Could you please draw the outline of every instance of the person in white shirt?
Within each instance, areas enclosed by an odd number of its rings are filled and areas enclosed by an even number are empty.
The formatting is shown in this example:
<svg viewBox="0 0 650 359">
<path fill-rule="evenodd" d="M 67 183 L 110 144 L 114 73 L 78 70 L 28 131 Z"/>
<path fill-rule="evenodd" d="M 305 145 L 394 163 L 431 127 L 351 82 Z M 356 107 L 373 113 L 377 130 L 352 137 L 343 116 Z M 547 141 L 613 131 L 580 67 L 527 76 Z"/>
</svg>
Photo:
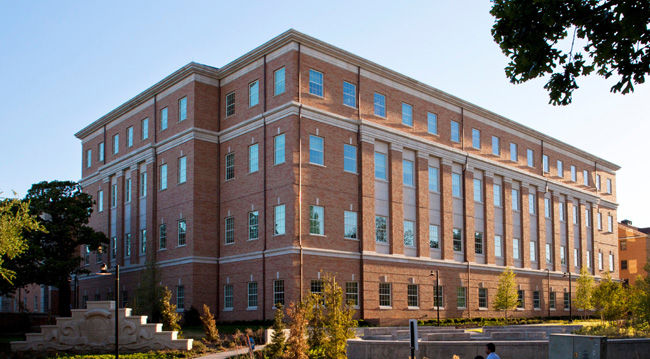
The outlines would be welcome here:
<svg viewBox="0 0 650 359">
<path fill-rule="evenodd" d="M 485 352 L 487 355 L 486 359 L 500 359 L 500 358 L 495 352 L 495 345 L 492 343 L 488 343 L 485 348 Z"/>
</svg>

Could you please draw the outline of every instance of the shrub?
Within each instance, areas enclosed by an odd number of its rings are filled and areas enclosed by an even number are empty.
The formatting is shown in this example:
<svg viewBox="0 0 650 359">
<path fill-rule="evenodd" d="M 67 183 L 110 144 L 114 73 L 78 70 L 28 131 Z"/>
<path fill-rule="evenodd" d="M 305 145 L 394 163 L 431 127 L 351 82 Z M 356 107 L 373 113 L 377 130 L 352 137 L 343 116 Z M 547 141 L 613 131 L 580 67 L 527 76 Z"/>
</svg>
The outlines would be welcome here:
<svg viewBox="0 0 650 359">
<path fill-rule="evenodd" d="M 204 303 L 204 314 L 200 318 L 203 324 L 203 328 L 204 330 L 205 336 L 204 340 L 208 342 L 213 343 L 217 345 L 217 347 L 221 346 L 221 342 L 218 330 L 216 327 L 214 316 L 210 312 L 209 307 Z"/>
</svg>

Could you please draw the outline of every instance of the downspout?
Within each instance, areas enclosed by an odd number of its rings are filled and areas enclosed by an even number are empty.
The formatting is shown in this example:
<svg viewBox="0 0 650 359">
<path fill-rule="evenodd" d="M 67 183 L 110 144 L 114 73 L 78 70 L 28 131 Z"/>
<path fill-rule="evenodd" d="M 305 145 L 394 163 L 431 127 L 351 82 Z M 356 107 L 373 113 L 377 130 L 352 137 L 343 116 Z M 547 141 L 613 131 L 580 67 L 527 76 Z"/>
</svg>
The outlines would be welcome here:
<svg viewBox="0 0 650 359">
<path fill-rule="evenodd" d="M 361 83 L 360 66 L 358 66 L 357 81 L 357 85 L 358 89 L 356 94 L 357 114 L 358 125 L 357 128 L 357 143 L 358 149 L 357 153 L 358 179 L 358 210 L 361 215 L 359 218 L 363 219 L 363 199 L 362 195 L 363 179 L 362 153 L 361 150 L 361 123 L 360 110 L 361 100 L 360 102 Z M 360 271 L 358 301 L 360 312 L 360 317 L 361 319 L 365 318 L 364 303 L 363 299 L 364 268 L 363 245 L 363 220 L 357 222 L 358 224 L 357 239 L 359 240 L 360 266 Z"/>
<path fill-rule="evenodd" d="M 106 141 L 106 125 L 104 125 L 103 128 L 103 147 L 104 145 L 103 152 L 103 157 L 102 162 L 104 166 L 106 163 L 106 150 L 107 146 Z"/>
<path fill-rule="evenodd" d="M 470 249 L 468 244 L 470 243 L 470 239 L 469 234 L 467 230 L 467 221 L 465 218 L 467 215 L 467 202 L 470 198 L 467 198 L 466 189 L 467 185 L 466 176 L 468 162 L 469 154 L 466 154 L 465 164 L 464 164 L 462 172 L 462 180 L 461 178 L 462 186 L 462 193 L 463 199 L 462 203 L 463 213 L 464 214 L 463 219 L 463 231 L 465 234 L 466 241 L 465 250 L 465 260 L 469 262 L 468 258 L 468 254 Z"/>
<path fill-rule="evenodd" d="M 156 120 L 157 104 L 157 94 L 155 94 L 153 99 L 154 101 L 153 107 L 154 111 L 154 133 L 153 154 L 153 159 L 154 165 L 153 171 L 152 212 L 153 213 L 152 220 L 152 230 L 153 232 L 151 237 L 155 238 L 156 242 L 152 241 L 153 242 L 151 247 L 152 253 L 153 251 L 152 259 L 155 264 L 157 257 L 156 243 L 159 245 L 159 231 L 157 231 L 157 195 L 158 188 L 157 187 L 158 183 L 157 179 L 158 175 L 157 168 L 158 168 L 157 159 L 157 147 L 155 125 Z"/>
<path fill-rule="evenodd" d="M 221 181 L 220 173 L 221 165 L 221 157 L 220 153 L 221 145 L 220 138 L 217 139 L 217 151 L 216 155 L 217 161 L 217 192 L 216 215 L 217 221 L 216 225 L 217 229 L 217 235 L 216 237 L 218 242 L 216 255 L 217 259 L 216 267 L 217 269 L 216 292 L 216 302 L 215 319 L 219 319 L 219 313 L 221 313 L 219 304 L 220 292 L 220 284 L 219 277 L 220 273 L 219 268 L 219 263 L 221 244 L 221 221 L 222 221 L 220 212 L 221 204 L 220 197 Z M 220 83 L 221 79 L 218 79 L 217 90 L 217 133 L 220 133 L 221 115 L 221 87 Z"/>
<path fill-rule="evenodd" d="M 461 131 L 460 136 L 462 149 L 463 151 L 465 150 L 464 141 L 464 109 L 465 108 L 461 107 Z"/>
<path fill-rule="evenodd" d="M 300 263 L 300 284 L 299 288 L 300 292 L 300 300 L 303 301 L 303 280 L 304 276 L 303 263 L 302 225 L 302 145 L 301 122 L 301 112 L 302 108 L 301 95 L 301 44 L 298 42 L 298 64 L 297 68 L 298 74 L 298 87 L 297 85 L 299 106 L 298 113 L 298 132 L 299 154 L 299 209 L 298 213 L 299 227 L 299 241 Z"/>
<path fill-rule="evenodd" d="M 266 55 L 264 55 L 263 60 L 263 112 L 262 116 L 263 126 L 263 145 L 262 154 L 263 162 L 263 190 L 264 194 L 263 198 L 264 218 L 264 227 L 265 229 L 262 256 L 262 312 L 262 320 L 266 320 L 266 266 L 265 255 L 267 248 L 268 225 L 267 196 L 267 162 L 266 153 L 267 129 L 265 115 L 267 108 L 266 83 Z"/>
</svg>

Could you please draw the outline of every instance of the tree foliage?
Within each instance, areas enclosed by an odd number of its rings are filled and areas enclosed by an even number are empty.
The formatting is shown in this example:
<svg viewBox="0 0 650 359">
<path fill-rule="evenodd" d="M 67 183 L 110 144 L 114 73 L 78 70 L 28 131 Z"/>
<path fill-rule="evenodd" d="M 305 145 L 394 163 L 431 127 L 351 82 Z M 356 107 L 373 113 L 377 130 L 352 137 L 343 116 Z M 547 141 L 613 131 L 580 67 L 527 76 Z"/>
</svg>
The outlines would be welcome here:
<svg viewBox="0 0 650 359">
<path fill-rule="evenodd" d="M 170 290 L 166 286 L 164 288 L 160 304 L 161 304 L 161 319 L 163 326 L 163 330 L 168 331 L 177 331 L 180 338 L 181 333 L 180 320 L 180 314 L 176 312 L 177 306 L 171 302 L 172 294 Z"/>
<path fill-rule="evenodd" d="M 4 282 L 0 284 L 0 293 L 12 293 L 17 289 L 33 283 L 59 287 L 59 313 L 63 316 L 70 316 L 70 290 L 69 281 L 72 274 L 88 273 L 88 271 L 80 267 L 80 246 L 87 245 L 94 249 L 108 243 L 108 238 L 102 233 L 96 231 L 87 225 L 92 211 L 93 200 L 91 196 L 82 192 L 79 184 L 69 181 L 53 181 L 34 184 L 28 192 L 24 200 L 29 202 L 29 214 L 36 218 L 45 231 L 33 231 L 25 232 L 27 250 L 20 256 L 5 262 L 6 268 L 18 273 L 12 283 Z"/>
<path fill-rule="evenodd" d="M 274 319 L 272 328 L 274 332 L 271 337 L 271 342 L 267 345 L 265 354 L 271 359 L 275 359 L 282 358 L 282 355 L 285 349 L 285 340 L 286 340 L 284 331 L 285 327 L 283 321 L 284 317 L 284 313 L 282 304 L 276 303 L 276 309 L 274 315 Z"/>
<path fill-rule="evenodd" d="M 146 315 L 150 323 L 160 322 L 161 313 L 161 304 L 165 288 L 159 284 L 161 282 L 159 270 L 155 261 L 146 261 L 144 270 L 141 271 L 139 281 L 135 293 L 135 300 L 134 304 L 135 314 L 140 315 Z"/>
<path fill-rule="evenodd" d="M 286 344 L 286 349 L 283 356 L 284 359 L 308 359 L 308 354 L 309 345 L 306 336 L 306 332 L 308 321 L 307 317 L 308 313 L 308 301 L 304 301 L 296 303 L 291 302 L 286 314 L 291 318 L 290 330 L 290 334 Z"/>
<path fill-rule="evenodd" d="M 631 303 L 632 311 L 635 317 L 643 322 L 650 323 L 650 275 L 637 277 L 633 289 L 633 295 L 631 295 Z M 644 266 L 645 273 L 650 273 L 650 257 Z"/>
<path fill-rule="evenodd" d="M 508 321 L 508 311 L 516 308 L 519 302 L 516 281 L 516 275 L 508 266 L 499 276 L 499 282 L 496 295 L 493 304 L 495 309 L 505 311 L 505 320 Z"/>
<path fill-rule="evenodd" d="M 576 308 L 583 310 L 583 318 L 587 311 L 593 308 L 593 298 L 592 298 L 594 287 L 594 280 L 587 268 L 584 265 L 581 269 L 581 273 L 580 276 L 577 280 L 577 285 L 575 303 Z"/>
<path fill-rule="evenodd" d="M 634 90 L 633 84 L 642 84 L 650 70 L 650 3 L 646 0 L 582 0 L 566 1 L 544 0 L 493 0 L 493 6 L 490 12 L 496 19 L 491 35 L 510 60 L 504 71 L 511 82 L 517 84 L 550 74 L 550 78 L 544 87 L 549 93 L 552 105 L 566 105 L 571 103 L 573 91 L 578 88 L 576 78 L 594 73 L 607 79 L 616 74 L 619 81 L 611 87 L 611 92 L 629 93 Z M 576 38 L 586 43 L 582 48 L 574 47 Z M 561 47 L 570 47 L 568 52 Z"/>
<path fill-rule="evenodd" d="M 205 336 L 205 341 L 215 344 L 219 347 L 221 346 L 221 342 L 218 330 L 216 326 L 215 318 L 211 313 L 209 307 L 205 303 L 203 306 L 203 314 L 200 318 L 203 325 L 204 332 Z"/>
<path fill-rule="evenodd" d="M 628 297 L 626 291 L 619 282 L 612 281 L 610 274 L 607 272 L 605 276 L 596 286 L 593 293 L 593 303 L 596 309 L 596 313 L 601 317 L 601 321 L 613 321 L 621 319 L 625 316 L 628 310 Z"/>
</svg>

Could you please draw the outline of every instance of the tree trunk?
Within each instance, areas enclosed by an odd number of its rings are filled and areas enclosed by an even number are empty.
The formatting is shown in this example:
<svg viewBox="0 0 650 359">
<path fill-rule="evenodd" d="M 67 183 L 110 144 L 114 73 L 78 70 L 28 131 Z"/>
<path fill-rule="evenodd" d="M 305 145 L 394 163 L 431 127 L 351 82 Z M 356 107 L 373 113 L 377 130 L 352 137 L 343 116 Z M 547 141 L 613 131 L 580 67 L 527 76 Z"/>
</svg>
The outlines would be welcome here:
<svg viewBox="0 0 650 359">
<path fill-rule="evenodd" d="M 68 281 L 64 281 L 58 285 L 58 312 L 61 317 L 71 317 L 70 303 L 71 295 L 70 284 Z"/>
</svg>

